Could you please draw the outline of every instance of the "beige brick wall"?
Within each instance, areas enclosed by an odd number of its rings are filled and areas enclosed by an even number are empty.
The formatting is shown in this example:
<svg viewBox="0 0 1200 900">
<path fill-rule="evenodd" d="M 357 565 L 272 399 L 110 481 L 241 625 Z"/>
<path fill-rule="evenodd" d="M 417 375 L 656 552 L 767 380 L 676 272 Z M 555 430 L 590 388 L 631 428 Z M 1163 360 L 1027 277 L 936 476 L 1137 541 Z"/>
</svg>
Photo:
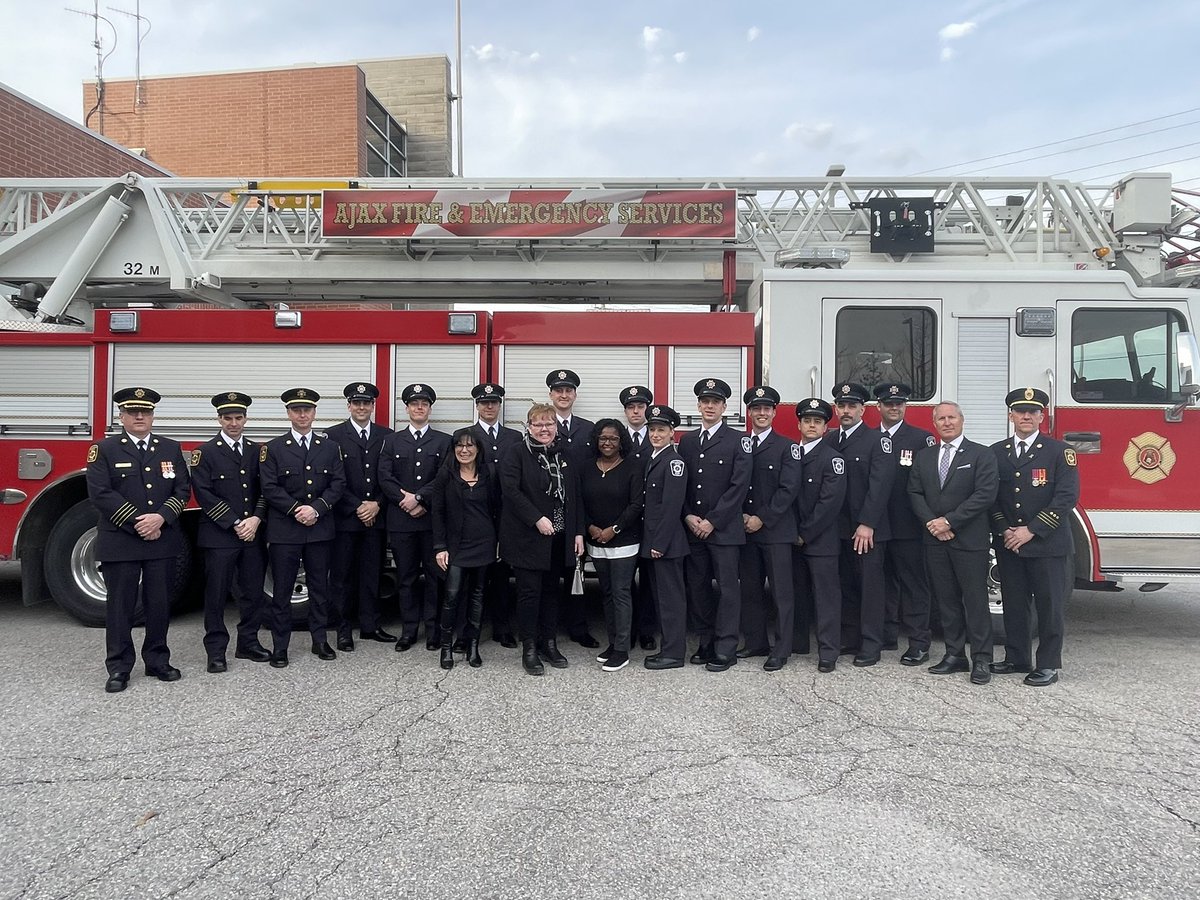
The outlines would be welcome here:
<svg viewBox="0 0 1200 900">
<path fill-rule="evenodd" d="M 446 178 L 452 174 L 452 136 L 450 95 L 452 91 L 450 61 L 444 55 L 372 60 L 361 60 L 356 63 L 365 72 L 367 88 L 408 131 L 408 174 L 412 177 Z"/>
</svg>

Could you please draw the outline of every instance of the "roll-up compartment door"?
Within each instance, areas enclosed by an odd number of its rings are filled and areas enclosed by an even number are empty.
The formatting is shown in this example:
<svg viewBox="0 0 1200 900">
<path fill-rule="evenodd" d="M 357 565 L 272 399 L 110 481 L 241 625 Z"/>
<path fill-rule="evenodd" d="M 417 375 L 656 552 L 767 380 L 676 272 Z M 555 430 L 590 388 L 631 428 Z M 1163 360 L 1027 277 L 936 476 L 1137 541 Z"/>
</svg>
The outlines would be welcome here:
<svg viewBox="0 0 1200 900">
<path fill-rule="evenodd" d="M 989 445 L 1008 436 L 1008 421 L 1003 399 L 1009 390 L 1009 335 L 1012 327 L 1011 320 L 1004 318 L 958 318 L 958 342 L 957 361 L 958 383 L 957 397 L 945 398 L 956 400 L 964 411 L 964 435 L 977 443 Z"/>
<path fill-rule="evenodd" d="M 651 385 L 651 356 L 649 346 L 594 346 L 544 345 L 537 346 L 507 345 L 502 348 L 500 382 L 506 389 L 504 416 L 505 423 L 515 425 L 523 422 L 531 402 L 548 402 L 546 375 L 557 366 L 574 371 L 581 379 L 574 413 L 594 421 L 606 417 L 620 418 L 623 412 L 618 398 L 623 388 L 631 384 Z"/>
<path fill-rule="evenodd" d="M 394 345 L 393 395 L 395 403 L 393 422 L 399 425 L 406 423 L 408 417 L 401 395 L 404 387 L 410 384 L 426 384 L 434 389 L 437 399 L 431 413 L 430 425 L 438 430 L 449 432 L 474 422 L 474 406 L 469 392 L 478 381 L 480 345 Z"/>
<path fill-rule="evenodd" d="M 745 349 L 740 347 L 672 347 L 671 354 L 671 406 L 684 417 L 684 423 L 698 416 L 694 386 L 699 380 L 713 378 L 725 380 L 729 385 L 733 393 L 727 404 L 727 422 L 745 424 L 742 397 L 746 389 L 745 378 L 746 366 Z"/>
<path fill-rule="evenodd" d="M 0 423 L 7 432 L 62 430 L 72 433 L 90 434 L 90 416 L 91 348 L 87 346 L 35 347 L 8 346 L 0 349 Z"/>
</svg>

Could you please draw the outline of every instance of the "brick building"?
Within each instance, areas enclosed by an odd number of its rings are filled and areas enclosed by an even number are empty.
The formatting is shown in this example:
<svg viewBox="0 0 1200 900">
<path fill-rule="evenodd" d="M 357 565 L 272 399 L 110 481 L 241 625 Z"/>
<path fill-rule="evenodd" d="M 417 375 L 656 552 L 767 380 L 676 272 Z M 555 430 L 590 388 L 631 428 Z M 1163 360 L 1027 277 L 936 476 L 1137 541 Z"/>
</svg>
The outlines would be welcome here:
<svg viewBox="0 0 1200 900">
<path fill-rule="evenodd" d="M 102 134 L 126 146 L 143 149 L 148 158 L 186 177 L 448 177 L 451 173 L 450 61 L 445 56 L 421 56 L 345 63 L 143 78 L 139 104 L 135 79 L 107 79 L 103 106 L 92 113 L 90 125 Z M 84 84 L 84 111 L 96 106 L 96 84 Z"/>
</svg>

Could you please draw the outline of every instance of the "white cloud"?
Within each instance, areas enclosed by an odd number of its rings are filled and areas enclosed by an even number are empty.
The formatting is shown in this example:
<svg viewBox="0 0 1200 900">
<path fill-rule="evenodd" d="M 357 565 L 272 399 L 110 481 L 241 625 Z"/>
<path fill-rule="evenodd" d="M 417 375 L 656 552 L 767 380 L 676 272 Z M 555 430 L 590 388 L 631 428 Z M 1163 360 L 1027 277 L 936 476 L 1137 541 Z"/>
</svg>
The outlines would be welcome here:
<svg viewBox="0 0 1200 900">
<path fill-rule="evenodd" d="M 490 42 L 480 47 L 470 46 L 470 50 L 478 61 L 483 62 L 534 63 L 538 62 L 541 58 L 540 52 L 536 51 L 527 54 L 519 51 L 498 48 Z"/>
<path fill-rule="evenodd" d="M 810 148 L 826 147 L 831 143 L 834 135 L 834 127 L 832 123 L 828 122 L 807 123 L 803 122 L 792 122 L 784 130 L 783 135 L 787 141 L 798 142 Z"/>
<path fill-rule="evenodd" d="M 944 42 L 960 39 L 970 34 L 975 31 L 977 27 L 977 23 L 973 21 L 949 24 L 940 29 L 938 33 L 939 39 Z"/>
<path fill-rule="evenodd" d="M 663 28 L 649 25 L 643 27 L 642 36 L 643 44 L 646 50 L 652 51 L 656 49 L 663 35 Z"/>
<path fill-rule="evenodd" d="M 481 61 L 487 61 L 493 59 L 495 54 L 495 48 L 493 44 L 488 43 L 479 48 L 472 45 L 470 49 L 477 59 Z"/>
<path fill-rule="evenodd" d="M 747 30 L 746 39 L 748 42 L 752 42 L 760 36 L 762 30 L 757 26 L 752 26 Z"/>
<path fill-rule="evenodd" d="M 943 62 L 947 62 L 954 58 L 957 54 L 956 52 L 952 47 L 946 46 L 941 49 L 940 56 L 940 60 Z"/>
<path fill-rule="evenodd" d="M 687 57 L 686 51 L 680 51 L 673 54 L 673 58 L 676 63 L 682 63 L 686 61 Z"/>
</svg>

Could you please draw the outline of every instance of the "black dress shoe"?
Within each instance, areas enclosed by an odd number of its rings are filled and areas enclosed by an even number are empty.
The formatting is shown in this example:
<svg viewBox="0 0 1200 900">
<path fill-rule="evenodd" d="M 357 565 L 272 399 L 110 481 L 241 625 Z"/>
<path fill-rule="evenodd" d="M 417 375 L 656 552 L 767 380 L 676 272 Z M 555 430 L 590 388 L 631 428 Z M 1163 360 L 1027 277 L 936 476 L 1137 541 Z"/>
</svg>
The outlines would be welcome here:
<svg viewBox="0 0 1200 900">
<path fill-rule="evenodd" d="M 286 668 L 289 664 L 287 651 L 281 651 L 273 655 L 270 660 L 270 666 L 277 668 Z"/>
<path fill-rule="evenodd" d="M 544 666 L 541 661 L 534 641 L 522 641 L 522 665 L 527 674 L 534 676 L 540 676 L 544 675 Z"/>
<path fill-rule="evenodd" d="M 561 653 L 557 647 L 556 639 L 550 639 L 537 645 L 537 651 L 541 660 L 548 663 L 555 668 L 567 668 L 569 664 L 568 659 Z"/>
<path fill-rule="evenodd" d="M 771 672 L 779 671 L 781 669 L 788 663 L 786 658 L 772 656 L 767 658 L 763 665 L 764 671 Z"/>
<path fill-rule="evenodd" d="M 657 645 L 654 636 L 650 635 L 641 635 L 638 640 L 639 647 L 644 651 L 652 651 L 656 649 Z"/>
<path fill-rule="evenodd" d="M 907 666 L 916 666 L 928 661 L 929 655 L 928 650 L 921 650 L 910 647 L 900 658 L 901 664 Z"/>
<path fill-rule="evenodd" d="M 990 668 L 991 673 L 1000 675 L 1018 673 L 1028 673 L 1032 672 L 1032 667 L 1025 665 L 1018 665 L 1007 660 L 991 663 Z"/>
<path fill-rule="evenodd" d="M 880 660 L 880 654 L 859 654 L 854 657 L 853 664 L 856 667 L 870 667 L 876 665 Z"/>
<path fill-rule="evenodd" d="M 943 675 L 961 672 L 966 672 L 970 670 L 970 665 L 966 657 L 947 655 L 938 663 L 928 668 L 929 673 L 936 675 Z"/>
<path fill-rule="evenodd" d="M 145 671 L 145 675 L 154 677 L 161 681 L 168 682 L 173 682 L 179 680 L 182 676 L 181 670 L 169 665 L 161 669 L 153 669 L 148 667 Z"/>
<path fill-rule="evenodd" d="M 714 654 L 712 658 L 705 666 L 706 671 L 715 672 L 723 672 L 727 670 L 737 663 L 738 659 L 736 655 L 725 656 Z"/>
<path fill-rule="evenodd" d="M 652 656 L 646 657 L 644 661 L 644 668 L 651 670 L 663 670 L 684 667 L 684 660 L 679 658 L 669 657 L 660 654 Z"/>
<path fill-rule="evenodd" d="M 589 633 L 585 632 L 580 634 L 570 636 L 570 640 L 585 648 L 594 649 L 600 646 L 598 640 Z"/>
<path fill-rule="evenodd" d="M 207 667 L 207 673 L 223 673 L 227 671 L 227 661 L 223 658 L 213 658 L 208 660 Z"/>
<path fill-rule="evenodd" d="M 510 632 L 501 632 L 499 635 L 493 638 L 503 647 L 508 648 L 514 648 L 518 645 L 515 636 Z"/>
<path fill-rule="evenodd" d="M 239 647 L 235 652 L 235 657 L 241 659 L 246 659 L 258 662 L 267 662 L 271 660 L 272 656 L 271 652 L 260 644 L 243 647 Z"/>
<path fill-rule="evenodd" d="M 355 646 L 352 637 L 339 637 L 337 641 L 337 650 L 349 652 L 354 650 Z"/>
<path fill-rule="evenodd" d="M 454 664 L 453 654 L 454 652 L 452 648 L 443 646 L 440 653 L 440 667 L 444 670 L 449 670 L 453 668 Z"/>
<path fill-rule="evenodd" d="M 323 660 L 331 660 L 336 659 L 336 654 L 332 647 L 326 642 L 314 642 L 310 651 Z"/>
<path fill-rule="evenodd" d="M 108 693 L 115 693 L 124 691 L 128 683 L 128 673 L 114 673 L 109 676 L 105 683 L 105 691 Z"/>
<path fill-rule="evenodd" d="M 818 663 L 818 671 L 821 673 L 830 673 L 836 670 L 836 660 L 823 660 Z"/>
<path fill-rule="evenodd" d="M 378 642 L 393 643 L 397 640 L 397 637 L 389 633 L 381 627 L 374 631 L 364 631 L 360 632 L 360 640 L 370 640 Z"/>
<path fill-rule="evenodd" d="M 737 658 L 742 659 L 760 657 L 768 657 L 770 653 L 770 647 L 754 648 L 750 648 L 744 647 L 736 651 Z"/>
<path fill-rule="evenodd" d="M 396 642 L 395 649 L 398 652 L 406 651 L 410 649 L 416 641 L 416 635 L 403 634 Z"/>
<path fill-rule="evenodd" d="M 1049 668 L 1037 668 L 1028 674 L 1023 680 L 1026 685 L 1041 687 L 1050 685 L 1059 681 L 1058 670 Z"/>
<path fill-rule="evenodd" d="M 694 665 L 703 665 L 712 660 L 715 654 L 712 644 L 701 644 L 695 653 L 690 657 L 689 662 Z"/>
<path fill-rule="evenodd" d="M 982 658 L 974 661 L 971 673 L 970 679 L 972 683 L 981 685 L 989 683 L 991 680 L 990 661 Z"/>
</svg>

